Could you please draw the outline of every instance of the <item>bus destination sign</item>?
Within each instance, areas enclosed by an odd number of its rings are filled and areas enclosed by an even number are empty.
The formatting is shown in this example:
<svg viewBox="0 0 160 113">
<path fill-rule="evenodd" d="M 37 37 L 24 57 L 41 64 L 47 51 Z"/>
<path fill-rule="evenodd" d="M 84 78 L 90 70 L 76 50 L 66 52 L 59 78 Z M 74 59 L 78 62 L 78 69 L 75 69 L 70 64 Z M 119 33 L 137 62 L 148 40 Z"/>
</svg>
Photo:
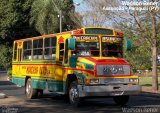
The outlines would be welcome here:
<svg viewBox="0 0 160 113">
<path fill-rule="evenodd" d="M 92 36 L 80 35 L 81 36 L 77 35 L 79 36 L 73 36 L 73 38 L 74 38 L 78 41 L 98 41 L 98 36 Z"/>
<path fill-rule="evenodd" d="M 102 36 L 102 42 L 107 42 L 120 43 L 122 42 L 122 38 L 114 37 L 112 37 Z"/>
</svg>

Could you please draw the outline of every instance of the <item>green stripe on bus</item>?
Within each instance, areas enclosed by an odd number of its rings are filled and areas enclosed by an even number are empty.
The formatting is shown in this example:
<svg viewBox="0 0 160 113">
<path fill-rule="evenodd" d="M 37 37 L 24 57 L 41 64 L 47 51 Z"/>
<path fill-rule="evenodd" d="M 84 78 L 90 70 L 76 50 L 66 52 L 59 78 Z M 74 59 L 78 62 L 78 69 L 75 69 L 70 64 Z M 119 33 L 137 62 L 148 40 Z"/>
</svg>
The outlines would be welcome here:
<svg viewBox="0 0 160 113">
<path fill-rule="evenodd" d="M 48 90 L 51 91 L 63 92 L 63 88 L 64 82 L 63 81 L 49 80 L 47 81 L 48 85 Z M 44 79 L 38 79 L 32 78 L 32 87 L 35 89 L 44 89 L 42 90 L 46 89 L 46 80 Z M 16 77 L 12 77 L 12 82 L 19 86 L 25 86 L 25 78 Z"/>
<path fill-rule="evenodd" d="M 37 79 L 32 79 L 32 87 L 35 89 L 43 89 L 43 91 L 46 87 L 46 81 L 45 80 Z"/>
<path fill-rule="evenodd" d="M 48 83 L 48 90 L 51 91 L 63 92 L 64 90 L 63 91 L 63 86 L 64 82 L 63 81 L 59 81 L 49 80 Z"/>
<path fill-rule="evenodd" d="M 20 86 L 25 86 L 25 78 L 12 77 L 12 82 L 17 85 Z"/>
</svg>

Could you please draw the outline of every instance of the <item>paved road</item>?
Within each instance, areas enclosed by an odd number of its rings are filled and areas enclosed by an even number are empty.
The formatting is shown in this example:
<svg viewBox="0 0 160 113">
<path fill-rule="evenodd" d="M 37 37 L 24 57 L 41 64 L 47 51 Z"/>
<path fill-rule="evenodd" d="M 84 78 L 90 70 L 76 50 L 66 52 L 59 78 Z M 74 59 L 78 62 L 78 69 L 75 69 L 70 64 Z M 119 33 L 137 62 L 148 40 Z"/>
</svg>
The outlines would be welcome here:
<svg viewBox="0 0 160 113">
<path fill-rule="evenodd" d="M 2 99 L 0 99 L 0 113 L 48 113 L 82 113 L 120 113 L 124 112 L 127 113 L 128 109 L 128 113 L 132 113 L 136 112 L 137 113 L 138 111 L 142 113 L 160 113 L 160 98 L 152 96 L 131 96 L 129 103 L 124 107 L 119 106 L 115 104 L 113 100 L 110 98 L 92 99 L 88 99 L 84 101 L 82 106 L 78 108 L 73 108 L 63 97 L 54 95 L 49 93 L 45 93 L 44 97 L 39 99 L 27 100 L 25 98 L 24 92 L 24 88 L 18 87 L 8 81 L 4 81 L 4 78 L 2 82 L 1 80 L 0 83 L 0 92 L 2 92 L 8 95 L 8 98 Z M 5 78 L 5 75 L 0 73 L 1 78 L 2 76 L 3 75 Z"/>
</svg>

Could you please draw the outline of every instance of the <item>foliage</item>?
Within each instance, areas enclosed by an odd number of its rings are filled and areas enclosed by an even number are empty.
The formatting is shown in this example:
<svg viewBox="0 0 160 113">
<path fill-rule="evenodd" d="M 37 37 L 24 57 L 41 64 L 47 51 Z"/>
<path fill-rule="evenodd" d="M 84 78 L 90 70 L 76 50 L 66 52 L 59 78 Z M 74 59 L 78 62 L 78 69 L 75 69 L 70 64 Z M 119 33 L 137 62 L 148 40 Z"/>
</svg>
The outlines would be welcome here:
<svg viewBox="0 0 160 113">
<path fill-rule="evenodd" d="M 35 27 L 42 35 L 45 34 L 53 33 L 58 31 L 58 28 L 57 27 L 59 22 L 58 21 L 57 15 L 58 15 L 56 11 L 55 10 L 54 4 L 53 4 L 52 0 L 44 0 L 38 1 L 40 0 L 34 0 L 32 7 L 31 14 L 30 24 L 34 26 L 35 26 Z"/>
<path fill-rule="evenodd" d="M 99 0 L 101 1 L 97 0 L 84 0 L 84 1 L 86 4 L 86 9 L 84 10 L 87 10 L 82 13 L 83 17 L 83 22 L 84 26 L 88 26 L 103 27 L 111 26 L 112 22 L 113 13 L 112 15 L 111 11 L 109 11 L 103 10 L 103 7 L 118 7 L 117 4 L 118 6 L 117 0 Z"/>
<path fill-rule="evenodd" d="M 145 44 L 138 47 L 133 47 L 131 51 L 126 51 L 124 52 L 125 56 L 125 58 L 129 61 L 132 66 L 134 70 L 141 69 L 139 70 L 151 69 L 151 51 L 147 49 L 148 47 L 147 48 L 148 44 L 146 42 Z"/>
<path fill-rule="evenodd" d="M 9 68 L 11 65 L 11 59 L 12 55 L 11 50 L 12 50 L 13 40 L 21 39 L 23 38 L 30 37 L 40 34 L 33 28 L 35 27 L 30 27 L 29 22 L 30 15 L 29 17 L 29 15 L 31 7 L 33 0 L 0 0 L 0 46 L 1 50 L 0 54 L 0 58 L 1 64 L 0 62 L 0 67 L 7 68 Z"/>
<path fill-rule="evenodd" d="M 0 67 L 5 67 L 3 68 L 7 69 L 11 67 L 12 58 L 11 60 L 12 56 L 12 48 L 7 45 L 8 44 L 4 45 L 1 44 L 0 46 L 1 50 L 0 54 L 0 58 L 1 64 L 0 62 Z"/>
<path fill-rule="evenodd" d="M 80 28 L 82 25 L 82 16 L 80 16 L 80 14 L 76 12 L 75 11 L 75 3 L 74 5 L 73 0 L 65 0 L 61 3 L 62 9 L 62 15 L 64 16 L 63 21 L 63 27 L 64 31 L 67 31 L 68 30 Z"/>
<path fill-rule="evenodd" d="M 71 0 L 64 0 L 66 1 L 58 0 L 60 1 L 54 0 L 34 0 L 31 11 L 31 15 L 30 24 L 36 28 L 41 34 L 41 35 L 55 33 L 59 32 L 59 20 L 58 16 L 60 12 L 61 9 L 63 17 L 62 20 L 62 31 L 64 31 L 70 29 L 79 27 L 78 24 L 76 24 L 73 20 L 75 17 L 74 13 L 71 13 L 74 7 L 73 6 L 73 1 Z"/>
<path fill-rule="evenodd" d="M 135 34 L 133 31 L 128 29 L 129 30 L 125 30 L 123 31 L 124 35 L 125 40 L 126 39 L 130 39 L 132 42 L 133 46 L 131 50 L 129 51 L 124 50 L 124 56 L 129 62 L 132 66 L 133 69 L 135 70 L 140 69 L 142 70 L 151 69 L 151 50 L 149 46 L 151 45 L 146 41 L 143 41 L 143 43 L 139 41 L 141 40 L 138 39 L 142 38 L 140 36 Z"/>
<path fill-rule="evenodd" d="M 58 0 L 0 0 L 0 48 L 1 46 L 2 50 L 0 53 L 0 59 L 1 63 L 0 66 L 4 68 L 8 68 L 10 66 L 11 60 L 11 50 L 13 42 L 13 40 L 21 39 L 23 38 L 36 36 L 41 34 L 45 34 L 59 32 L 59 20 L 57 16 L 59 12 L 56 8 L 60 10 L 62 10 L 64 18 L 63 19 L 63 30 L 75 28 L 79 27 L 81 24 L 81 20 L 77 22 L 76 20 L 80 17 L 77 12 L 75 13 L 72 0 L 64 0 L 66 1 Z"/>
<path fill-rule="evenodd" d="M 151 64 L 152 61 L 152 74 L 153 82 L 152 80 L 153 90 L 158 90 L 158 86 L 157 61 L 157 57 L 158 53 L 157 48 L 159 47 L 160 37 L 160 29 L 157 28 L 159 28 L 160 20 L 160 10 L 155 9 L 152 7 L 156 7 L 157 8 L 158 6 L 147 5 L 138 5 L 138 6 L 131 4 L 133 5 L 129 5 L 123 6 L 125 10 L 121 10 L 117 11 L 113 10 L 108 11 L 108 9 L 106 8 L 104 8 L 104 12 L 102 9 L 103 4 L 108 2 L 109 1 L 113 1 L 113 3 L 118 3 L 118 5 L 122 5 L 120 0 L 102 0 L 101 2 L 94 5 L 95 8 L 93 9 L 98 9 L 98 11 L 102 11 L 106 16 L 106 18 L 110 19 L 116 23 L 119 27 L 119 29 L 126 32 L 128 30 L 132 32 L 133 33 L 129 35 L 131 36 L 139 38 L 137 39 L 136 39 L 132 53 L 126 53 L 126 57 L 131 61 L 135 68 L 146 68 L 151 67 L 148 65 L 148 61 Z M 148 0 L 146 1 L 142 0 L 142 2 L 155 2 L 159 5 L 159 0 Z M 114 4 L 105 4 L 107 5 L 106 7 L 110 6 L 112 7 L 117 5 Z M 145 8 L 148 10 L 136 10 L 140 8 Z M 92 0 L 88 0 L 89 3 L 93 3 L 90 1 Z M 101 15 L 100 19 L 102 17 Z"/>
<path fill-rule="evenodd" d="M 29 24 L 29 17 L 30 9 L 32 2 L 32 0 L 0 0 L 0 16 L 1 14 L 0 21 L 0 39 L 1 43 L 8 42 L 12 45 L 13 41 L 13 40 L 21 38 L 29 37 L 32 36 L 37 35 L 37 33 L 35 29 L 30 27 Z"/>
<path fill-rule="evenodd" d="M 10 69 L 7 70 L 7 75 L 9 78 L 10 80 L 12 77 L 12 70 Z"/>
</svg>

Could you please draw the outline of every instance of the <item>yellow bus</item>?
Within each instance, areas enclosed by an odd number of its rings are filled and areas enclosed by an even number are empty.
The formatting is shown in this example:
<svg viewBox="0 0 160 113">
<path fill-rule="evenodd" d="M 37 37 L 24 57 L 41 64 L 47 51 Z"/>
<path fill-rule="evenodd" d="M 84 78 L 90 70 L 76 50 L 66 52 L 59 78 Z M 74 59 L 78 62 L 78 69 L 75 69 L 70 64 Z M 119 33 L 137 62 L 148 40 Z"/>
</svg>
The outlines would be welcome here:
<svg viewBox="0 0 160 113">
<path fill-rule="evenodd" d="M 123 57 L 123 44 L 124 42 L 123 37 L 123 33 L 115 30 L 115 29 L 96 27 L 88 27 L 66 32 L 35 37 L 18 40 L 14 41 L 13 53 L 12 70 L 12 82 L 20 86 L 24 86 L 25 88 L 26 97 L 29 99 L 35 98 L 43 95 L 43 91 L 47 88 L 49 92 L 50 91 L 55 93 L 67 95 L 71 104 L 77 106 L 80 104 L 81 100 L 85 97 L 104 96 L 104 97 L 108 96 L 112 97 L 117 104 L 124 105 L 128 102 L 130 95 L 139 94 L 141 89 L 139 82 L 138 76 L 132 74 L 131 66 Z M 127 48 L 130 49 L 130 42 L 126 40 L 127 44 Z"/>
</svg>

